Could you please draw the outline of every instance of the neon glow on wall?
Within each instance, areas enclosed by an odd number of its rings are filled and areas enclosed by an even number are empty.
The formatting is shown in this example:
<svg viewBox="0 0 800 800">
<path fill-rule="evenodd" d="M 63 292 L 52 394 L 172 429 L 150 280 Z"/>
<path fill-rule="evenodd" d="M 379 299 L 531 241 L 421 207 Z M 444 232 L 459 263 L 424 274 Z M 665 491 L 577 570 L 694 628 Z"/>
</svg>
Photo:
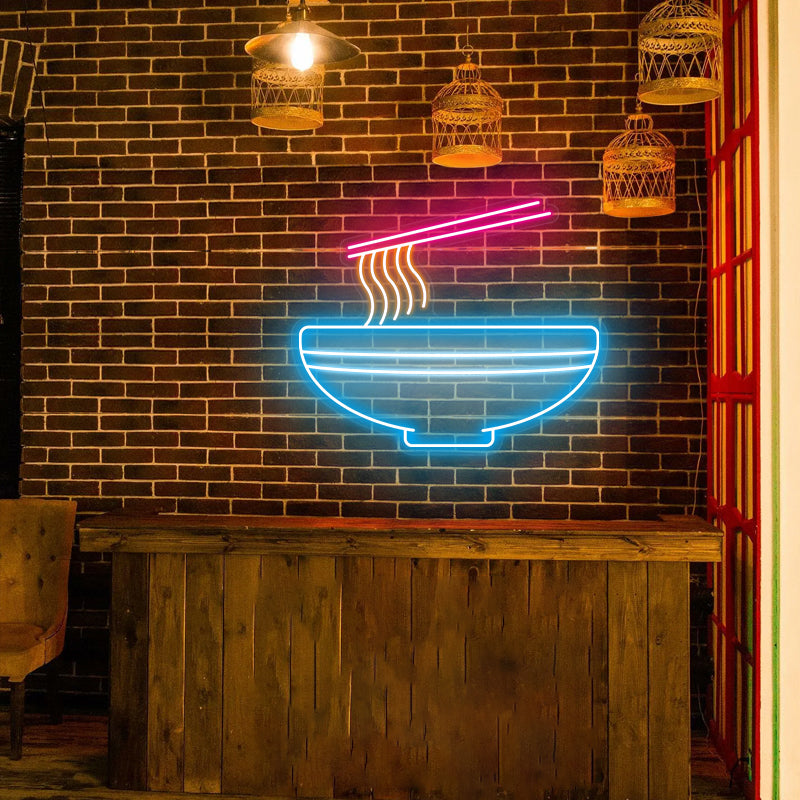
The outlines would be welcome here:
<svg viewBox="0 0 800 800">
<path fill-rule="evenodd" d="M 468 323 L 433 321 L 423 324 L 396 323 L 399 318 L 428 307 L 429 293 L 424 279 L 413 263 L 413 247 L 524 222 L 545 220 L 553 215 L 536 200 L 349 245 L 347 257 L 357 261 L 357 275 L 369 301 L 369 312 L 364 324 L 308 324 L 299 331 L 299 355 L 306 373 L 320 392 L 343 410 L 365 421 L 398 432 L 407 447 L 432 449 L 489 448 L 498 441 L 498 434 L 549 414 L 569 401 L 588 382 L 600 353 L 600 332 L 596 326 L 585 324 L 525 324 L 517 322 Z"/>
</svg>

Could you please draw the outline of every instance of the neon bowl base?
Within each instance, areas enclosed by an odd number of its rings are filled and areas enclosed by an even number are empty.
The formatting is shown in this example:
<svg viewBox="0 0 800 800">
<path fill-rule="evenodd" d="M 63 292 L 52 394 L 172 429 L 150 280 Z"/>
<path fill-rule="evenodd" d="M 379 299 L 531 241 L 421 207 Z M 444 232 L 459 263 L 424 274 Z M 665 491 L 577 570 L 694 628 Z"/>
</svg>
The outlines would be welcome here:
<svg viewBox="0 0 800 800">
<path fill-rule="evenodd" d="M 503 432 L 549 414 L 567 402 L 585 384 L 599 359 L 599 330 L 593 325 L 452 324 L 372 326 L 346 325 L 307 325 L 299 333 L 299 354 L 306 373 L 318 390 L 337 406 L 365 422 L 395 430 L 405 445 L 411 448 L 490 448 Z"/>
</svg>

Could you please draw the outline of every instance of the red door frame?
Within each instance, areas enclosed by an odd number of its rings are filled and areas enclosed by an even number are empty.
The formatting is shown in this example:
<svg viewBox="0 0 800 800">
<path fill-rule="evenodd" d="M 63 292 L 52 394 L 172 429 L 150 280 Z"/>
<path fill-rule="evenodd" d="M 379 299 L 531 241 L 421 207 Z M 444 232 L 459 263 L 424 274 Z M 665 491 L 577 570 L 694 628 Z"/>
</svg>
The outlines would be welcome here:
<svg viewBox="0 0 800 800">
<path fill-rule="evenodd" d="M 723 25 L 724 55 L 724 97 L 707 111 L 707 136 L 709 219 L 708 278 L 709 363 L 708 374 L 708 516 L 726 532 L 723 564 L 708 569 L 717 600 L 710 621 L 711 642 L 717 655 L 715 692 L 711 700 L 711 733 L 729 768 L 742 778 L 747 797 L 755 798 L 759 778 L 760 634 L 759 616 L 761 589 L 759 555 L 760 488 L 759 325 L 759 204 L 757 40 L 757 0 L 718 0 Z M 736 214 L 742 231 L 748 220 L 752 230 L 749 246 L 740 246 L 744 233 L 737 237 Z M 737 172 L 735 162 L 749 145 L 750 163 L 740 160 Z M 741 421 L 751 414 L 750 437 L 743 435 L 749 427 Z M 747 670 L 752 669 L 752 693 L 748 691 Z M 749 185 L 751 203 L 746 206 L 744 189 Z M 748 108 L 747 113 L 734 114 L 736 109 Z M 725 241 L 725 252 L 720 253 L 721 241 Z"/>
</svg>

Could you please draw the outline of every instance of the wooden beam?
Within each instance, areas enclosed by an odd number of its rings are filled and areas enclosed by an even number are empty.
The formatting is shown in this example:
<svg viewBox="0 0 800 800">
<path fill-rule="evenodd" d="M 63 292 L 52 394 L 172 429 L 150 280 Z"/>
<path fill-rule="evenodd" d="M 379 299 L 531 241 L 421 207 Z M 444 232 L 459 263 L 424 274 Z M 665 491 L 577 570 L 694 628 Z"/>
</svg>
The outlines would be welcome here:
<svg viewBox="0 0 800 800">
<path fill-rule="evenodd" d="M 79 523 L 81 550 L 88 551 L 273 555 L 404 557 L 419 558 L 517 559 L 705 562 L 721 560 L 722 532 L 697 518 L 675 517 L 659 521 L 612 521 L 411 520 L 173 515 L 136 517 L 104 515 Z"/>
</svg>

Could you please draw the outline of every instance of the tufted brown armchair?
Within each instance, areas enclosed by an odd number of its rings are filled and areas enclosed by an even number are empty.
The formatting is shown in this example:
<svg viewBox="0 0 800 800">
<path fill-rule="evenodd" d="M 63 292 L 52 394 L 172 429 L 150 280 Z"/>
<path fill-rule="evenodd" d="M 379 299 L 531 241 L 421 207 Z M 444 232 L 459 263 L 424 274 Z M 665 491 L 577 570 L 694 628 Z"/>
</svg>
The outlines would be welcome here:
<svg viewBox="0 0 800 800">
<path fill-rule="evenodd" d="M 11 759 L 21 758 L 24 704 L 25 676 L 53 660 L 63 650 L 67 609 L 67 590 L 70 558 L 74 534 L 76 504 L 71 501 L 27 499 L 0 500 L 0 678 L 6 678 L 11 688 Z"/>
</svg>

